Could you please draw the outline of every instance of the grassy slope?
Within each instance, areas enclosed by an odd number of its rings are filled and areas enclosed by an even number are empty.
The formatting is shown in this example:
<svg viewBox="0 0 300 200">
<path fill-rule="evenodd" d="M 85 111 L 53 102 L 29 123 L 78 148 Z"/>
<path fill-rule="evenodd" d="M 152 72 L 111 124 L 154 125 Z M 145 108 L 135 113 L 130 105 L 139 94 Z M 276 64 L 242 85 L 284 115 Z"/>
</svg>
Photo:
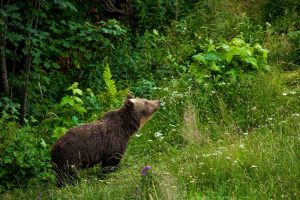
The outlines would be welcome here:
<svg viewBox="0 0 300 200">
<path fill-rule="evenodd" d="M 97 169 L 83 173 L 81 182 L 74 186 L 59 189 L 51 185 L 18 190 L 11 194 L 7 194 L 7 199 L 12 196 L 17 199 L 29 199 L 40 196 L 44 199 L 181 199 L 244 199 L 295 199 L 299 198 L 299 172 L 300 116 L 300 106 L 295 103 L 300 100 L 299 94 L 288 93 L 286 97 L 282 93 L 290 91 L 283 88 L 280 99 L 268 103 L 275 103 L 284 107 L 284 117 L 274 112 L 274 116 L 264 116 L 265 122 L 255 129 L 248 132 L 243 133 L 234 126 L 229 126 L 222 124 L 201 124 L 197 118 L 197 106 L 191 106 L 185 110 L 184 114 L 169 102 L 168 109 L 163 110 L 145 127 L 140 132 L 141 136 L 133 138 L 122 164 L 122 168 L 117 172 L 110 174 L 106 179 L 97 178 Z M 151 165 L 152 169 L 147 177 L 141 177 L 139 172 L 146 165 Z M 164 134 L 164 138 L 160 139 L 153 136 L 158 131 Z M 184 122 L 177 126 L 172 126 L 180 119 Z M 269 93 L 260 98 L 267 98 L 273 95 Z M 248 104 L 254 103 L 255 99 L 249 100 Z M 163 128 L 160 123 L 169 123 Z M 257 108 L 256 112 L 266 112 Z M 217 136 L 212 136 L 212 132 L 217 132 Z M 231 124 L 236 125 L 233 119 Z M 177 135 L 183 136 L 181 140 Z M 169 114 L 169 118 L 164 117 Z M 171 129 L 167 133 L 167 128 Z"/>
<path fill-rule="evenodd" d="M 299 190 L 300 186 L 300 102 L 300 71 L 287 72 L 283 73 L 274 71 L 269 74 L 261 75 L 254 79 L 246 80 L 234 87 L 225 88 L 225 91 L 214 89 L 212 85 L 205 91 L 190 91 L 179 85 L 174 81 L 166 87 L 157 90 L 157 95 L 166 103 L 163 107 L 145 127 L 139 132 L 138 137 L 133 138 L 122 162 L 120 170 L 110 174 L 104 179 L 97 175 L 99 168 L 91 169 L 82 173 L 81 180 L 78 184 L 59 189 L 52 184 L 35 186 L 33 185 L 3 194 L 4 199 L 31 199 L 35 198 L 44 199 L 282 199 L 295 199 L 300 198 Z M 212 28 L 215 32 L 211 34 L 216 37 L 237 21 L 244 19 L 242 14 L 250 5 L 227 1 L 221 1 L 219 6 L 212 12 L 217 12 L 218 16 L 211 16 Z M 271 32 L 263 41 L 270 49 L 279 52 L 282 38 Z M 182 37 L 175 46 L 180 46 L 189 52 L 193 49 L 189 47 L 190 42 Z M 148 176 L 140 177 L 140 170 L 146 165 L 152 166 Z M 197 30 L 190 31 L 204 35 L 210 33 L 202 26 Z M 245 30 L 251 31 L 249 23 L 246 19 L 240 25 Z M 281 56 L 273 55 L 273 66 L 280 62 Z M 169 30 L 169 40 L 177 41 L 173 31 Z M 230 38 L 234 32 L 226 31 L 224 38 Z M 163 133 L 163 137 L 154 137 L 157 132 Z M 260 37 L 253 34 L 252 43 Z M 223 22 L 225 16 L 230 16 L 229 21 Z M 223 13 L 218 12 L 224 8 Z"/>
</svg>

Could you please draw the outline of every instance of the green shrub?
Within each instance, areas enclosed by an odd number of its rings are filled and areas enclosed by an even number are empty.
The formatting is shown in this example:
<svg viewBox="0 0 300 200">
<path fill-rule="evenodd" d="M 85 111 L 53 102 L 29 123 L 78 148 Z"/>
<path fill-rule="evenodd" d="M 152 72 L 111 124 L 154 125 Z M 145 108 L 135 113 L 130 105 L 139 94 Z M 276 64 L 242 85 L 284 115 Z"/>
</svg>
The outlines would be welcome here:
<svg viewBox="0 0 300 200">
<path fill-rule="evenodd" d="M 3 122 L 8 121 L 17 120 L 18 118 L 19 113 L 18 110 L 20 108 L 20 104 L 16 103 L 12 101 L 7 97 L 2 97 L 0 101 L 0 108 L 1 114 L 0 119 L 0 123 L 5 123 Z"/>
<path fill-rule="evenodd" d="M 35 135 L 35 129 L 28 127 L 19 127 L 16 123 L 12 122 L 1 122 L 0 125 L 0 192 L 6 189 L 22 185 L 26 183 L 32 178 L 41 181 L 48 181 L 53 179 L 52 169 L 51 171 L 52 166 L 50 160 L 50 156 L 48 147 L 43 139 Z"/>
<path fill-rule="evenodd" d="M 5 97 L 0 100 L 1 117 L 0 118 L 0 193 L 4 190 L 19 186 L 24 184 L 31 180 L 44 181 L 48 181 L 53 179 L 52 166 L 50 160 L 50 154 L 48 146 L 43 138 L 37 136 L 37 130 L 29 126 L 24 127 L 20 127 L 16 122 L 18 119 L 19 112 L 18 112 L 20 105 Z"/>
<path fill-rule="evenodd" d="M 294 44 L 294 52 L 293 50 L 290 56 L 289 55 L 291 62 L 293 65 L 292 69 L 296 67 L 297 65 L 299 69 L 300 61 L 300 30 L 297 31 L 293 31 L 288 33 L 288 37 L 290 41 Z"/>
<path fill-rule="evenodd" d="M 198 83 L 202 83 L 205 79 L 217 81 L 222 81 L 227 78 L 229 78 L 235 82 L 241 75 L 257 71 L 268 70 L 269 66 L 267 65 L 268 51 L 258 44 L 252 45 L 248 44 L 241 38 L 236 37 L 229 42 L 225 42 L 218 44 L 214 44 L 211 39 L 207 44 L 201 45 L 202 52 L 195 55 L 193 57 L 194 62 L 190 66 L 190 71 L 191 75 L 195 77 Z"/>
<path fill-rule="evenodd" d="M 136 25 L 139 29 L 143 30 L 150 29 L 150 30 L 154 28 L 162 29 L 172 21 L 170 20 L 176 19 L 188 13 L 189 11 L 197 1 L 193 0 L 147 0 L 142 1 L 138 0 L 139 1 L 134 1 L 133 7 L 136 12 L 134 13 L 136 21 Z"/>
<path fill-rule="evenodd" d="M 137 97 L 141 97 L 143 96 L 145 98 L 152 96 L 153 93 L 155 88 L 155 82 L 149 80 L 143 79 L 142 79 L 138 81 L 135 88 L 134 87 L 134 91 Z"/>
</svg>

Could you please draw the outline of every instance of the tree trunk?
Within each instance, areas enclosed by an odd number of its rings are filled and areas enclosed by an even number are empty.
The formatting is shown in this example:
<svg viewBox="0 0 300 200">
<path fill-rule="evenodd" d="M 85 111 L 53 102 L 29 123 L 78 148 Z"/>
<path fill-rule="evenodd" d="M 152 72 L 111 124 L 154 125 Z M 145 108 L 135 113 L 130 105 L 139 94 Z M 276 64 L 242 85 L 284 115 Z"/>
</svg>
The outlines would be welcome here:
<svg viewBox="0 0 300 200">
<path fill-rule="evenodd" d="M 30 74 L 32 62 L 32 50 L 33 46 L 32 42 L 31 33 L 30 31 L 28 34 L 29 44 L 29 46 L 25 62 L 24 66 L 25 72 L 25 79 L 23 87 L 23 92 L 21 101 L 20 116 L 19 120 L 21 125 L 24 125 L 27 112 L 27 107 L 28 93 Z M 34 7 L 39 11 L 40 7 L 40 3 L 39 0 L 36 0 L 35 3 Z M 38 15 L 35 20 L 35 24 L 34 29 L 37 30 L 38 20 Z M 33 27 L 34 20 L 35 16 L 33 14 L 31 21 L 31 27 Z"/>
<path fill-rule="evenodd" d="M 5 94 L 9 95 L 9 85 L 7 73 L 6 59 L 5 50 L 5 29 L 4 27 L 1 31 L 0 36 L 0 64 L 1 68 L 0 71 L 1 75 L 0 78 L 2 87 Z M 1 9 L 3 9 L 3 4 L 4 4 L 3 0 L 1 0 Z M 3 18 L 2 17 L 1 21 L 3 20 L 4 25 L 6 20 L 7 19 Z"/>
<path fill-rule="evenodd" d="M 6 95 L 7 94 L 8 96 L 9 92 L 9 84 L 7 74 L 6 58 L 5 53 L 5 42 L 4 33 L 1 33 L 1 40 L 0 51 L 1 67 L 1 84 Z"/>
</svg>

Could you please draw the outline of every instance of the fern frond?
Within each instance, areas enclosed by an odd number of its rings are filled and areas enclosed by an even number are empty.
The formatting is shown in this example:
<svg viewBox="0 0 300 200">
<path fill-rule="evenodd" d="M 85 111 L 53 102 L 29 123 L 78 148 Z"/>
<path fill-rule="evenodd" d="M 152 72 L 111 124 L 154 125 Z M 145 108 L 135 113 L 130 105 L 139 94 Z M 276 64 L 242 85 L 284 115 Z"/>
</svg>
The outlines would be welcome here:
<svg viewBox="0 0 300 200">
<path fill-rule="evenodd" d="M 116 82 L 112 79 L 112 75 L 108 64 L 106 64 L 105 69 L 103 73 L 103 79 L 105 83 L 107 92 L 110 94 L 112 98 L 115 98 L 117 93 L 117 89 L 115 83 Z"/>
</svg>

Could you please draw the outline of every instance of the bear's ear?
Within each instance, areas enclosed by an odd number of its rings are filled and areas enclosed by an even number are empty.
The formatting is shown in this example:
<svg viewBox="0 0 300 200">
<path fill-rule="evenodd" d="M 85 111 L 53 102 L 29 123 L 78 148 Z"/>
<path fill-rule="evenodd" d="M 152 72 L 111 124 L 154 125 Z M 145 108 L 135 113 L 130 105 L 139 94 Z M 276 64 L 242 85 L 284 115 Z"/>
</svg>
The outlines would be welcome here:
<svg viewBox="0 0 300 200">
<path fill-rule="evenodd" d="M 131 109 L 133 109 L 134 105 L 134 103 L 128 99 L 125 101 L 125 107 Z"/>
<path fill-rule="evenodd" d="M 130 99 L 134 98 L 132 94 L 131 93 L 127 93 L 126 99 Z"/>
</svg>

